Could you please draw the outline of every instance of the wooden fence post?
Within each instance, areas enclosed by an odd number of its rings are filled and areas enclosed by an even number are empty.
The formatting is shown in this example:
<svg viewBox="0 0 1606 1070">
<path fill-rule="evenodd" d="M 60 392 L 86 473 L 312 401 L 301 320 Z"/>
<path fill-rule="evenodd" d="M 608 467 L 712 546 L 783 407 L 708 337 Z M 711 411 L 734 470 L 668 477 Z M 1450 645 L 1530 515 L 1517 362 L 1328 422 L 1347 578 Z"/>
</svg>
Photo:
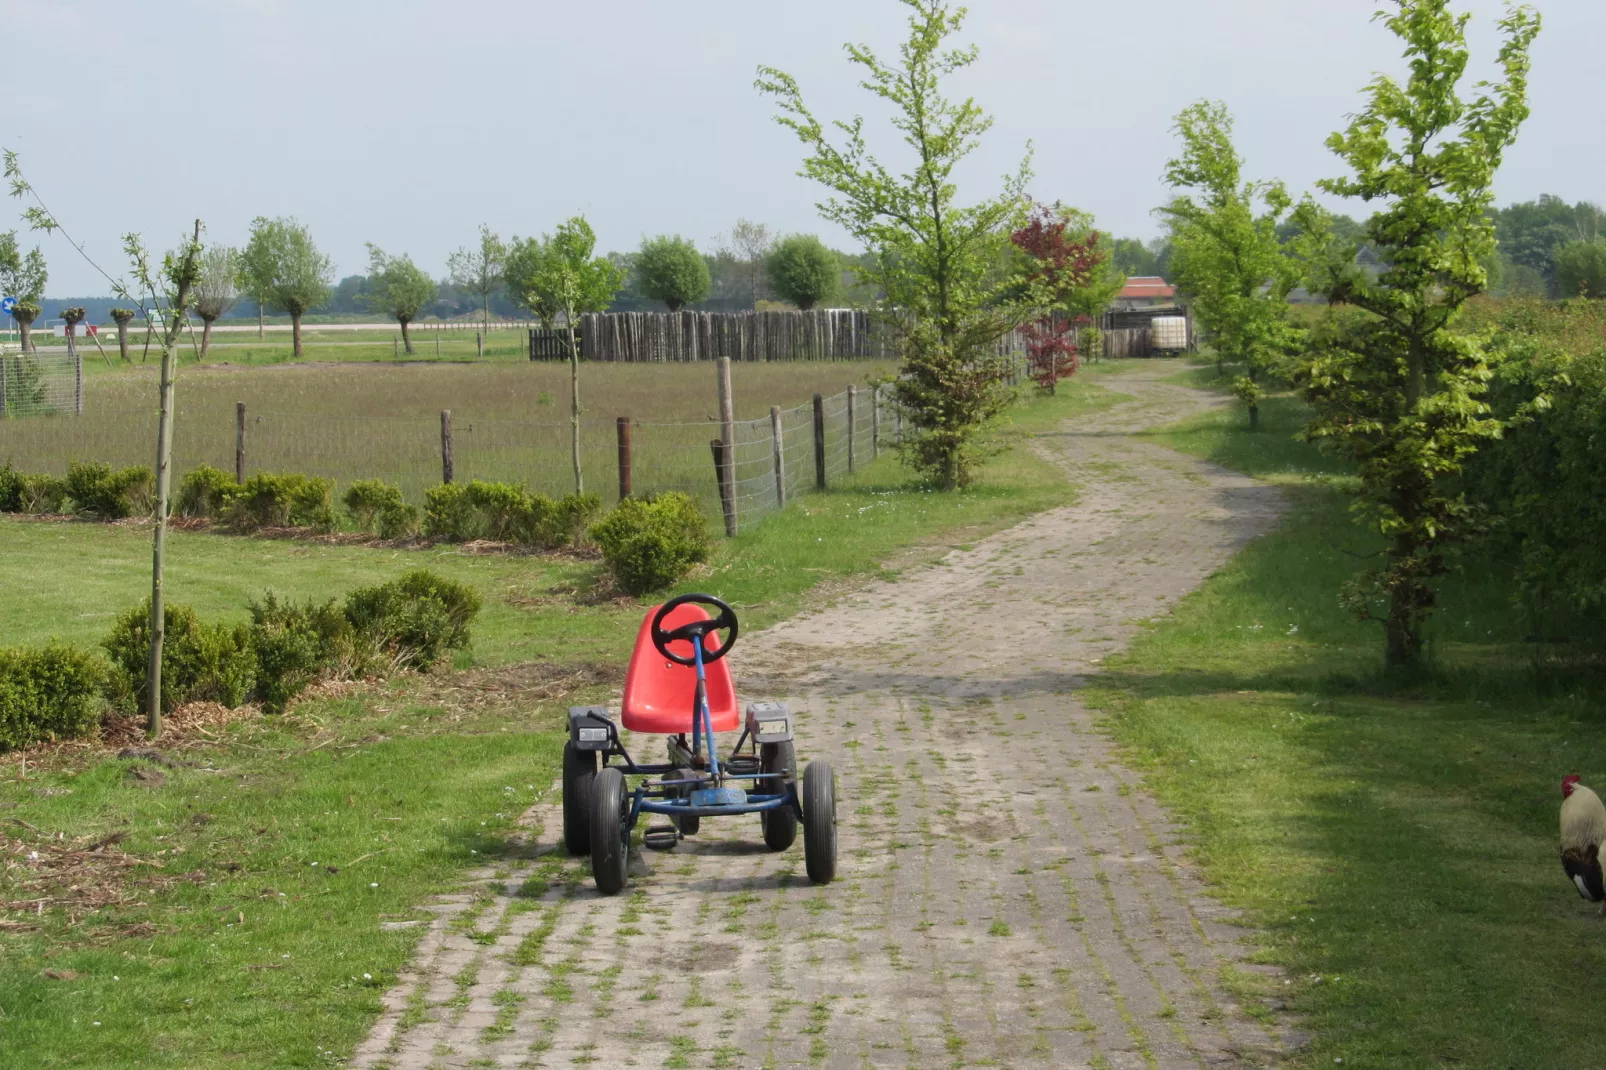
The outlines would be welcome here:
<svg viewBox="0 0 1606 1070">
<path fill-rule="evenodd" d="M 731 359 L 723 356 L 717 362 L 719 409 L 721 425 L 721 441 L 725 444 L 722 455 L 725 468 L 722 484 L 729 490 L 729 511 L 726 517 L 727 534 L 734 536 L 737 531 L 737 524 L 734 470 L 735 433 L 734 424 L 734 407 L 731 380 Z"/>
<path fill-rule="evenodd" d="M 454 476 L 454 466 L 453 447 L 450 410 L 442 410 L 440 415 L 441 433 L 441 451 L 443 478 L 443 483 L 449 484 L 453 482 Z"/>
<path fill-rule="evenodd" d="M 856 471 L 856 450 L 855 446 L 856 432 L 856 404 L 857 392 L 856 385 L 850 384 L 847 391 L 847 469 L 850 475 Z"/>
<path fill-rule="evenodd" d="M 238 484 L 243 484 L 245 480 L 246 450 L 246 404 L 238 401 L 236 408 L 236 438 L 235 461 L 236 479 Z"/>
<path fill-rule="evenodd" d="M 632 430 L 631 421 L 628 416 L 621 416 L 616 419 L 617 437 L 618 474 L 619 498 L 622 501 L 632 495 Z"/>
<path fill-rule="evenodd" d="M 400 353 L 400 343 L 398 337 L 393 336 L 393 359 L 399 359 Z"/>
<path fill-rule="evenodd" d="M 484 344 L 483 333 L 477 329 L 476 334 L 477 357 L 484 358 Z"/>
<path fill-rule="evenodd" d="M 730 446 L 718 439 L 710 442 L 715 469 L 725 529 L 727 537 L 734 537 L 737 533 L 737 521 L 734 497 L 734 488 L 729 477 L 730 459 Z"/>
<path fill-rule="evenodd" d="M 813 418 L 816 483 L 818 489 L 825 489 L 827 485 L 824 401 L 821 394 L 817 393 L 813 396 Z"/>
<path fill-rule="evenodd" d="M 771 406 L 770 414 L 773 460 L 778 507 L 784 508 L 786 503 L 784 448 L 783 426 L 781 412 L 778 406 Z"/>
<path fill-rule="evenodd" d="M 877 460 L 879 453 L 880 421 L 880 390 L 882 386 L 878 385 L 872 389 L 871 407 L 871 435 L 872 461 Z"/>
</svg>

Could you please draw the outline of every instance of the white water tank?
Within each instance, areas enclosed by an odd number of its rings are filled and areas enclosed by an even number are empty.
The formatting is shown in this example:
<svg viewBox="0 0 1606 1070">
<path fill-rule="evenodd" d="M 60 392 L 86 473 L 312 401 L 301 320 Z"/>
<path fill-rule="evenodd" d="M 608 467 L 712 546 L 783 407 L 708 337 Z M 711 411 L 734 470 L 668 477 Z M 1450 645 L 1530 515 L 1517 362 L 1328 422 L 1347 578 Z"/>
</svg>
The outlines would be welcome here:
<svg viewBox="0 0 1606 1070">
<path fill-rule="evenodd" d="M 1150 323 L 1152 348 L 1160 350 L 1181 351 L 1188 349 L 1188 319 L 1182 316 L 1154 317 Z"/>
</svg>

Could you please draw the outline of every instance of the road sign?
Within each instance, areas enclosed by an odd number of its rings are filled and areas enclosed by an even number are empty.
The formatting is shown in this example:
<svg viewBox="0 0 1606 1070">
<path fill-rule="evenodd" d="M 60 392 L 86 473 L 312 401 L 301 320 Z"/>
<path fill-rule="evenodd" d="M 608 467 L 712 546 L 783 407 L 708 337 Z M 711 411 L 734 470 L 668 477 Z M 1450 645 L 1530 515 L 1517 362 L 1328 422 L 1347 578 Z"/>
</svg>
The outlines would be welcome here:
<svg viewBox="0 0 1606 1070">
<path fill-rule="evenodd" d="M 18 303 L 17 298 L 11 296 L 7 296 L 0 300 L 0 313 L 7 314 L 12 313 Z"/>
</svg>

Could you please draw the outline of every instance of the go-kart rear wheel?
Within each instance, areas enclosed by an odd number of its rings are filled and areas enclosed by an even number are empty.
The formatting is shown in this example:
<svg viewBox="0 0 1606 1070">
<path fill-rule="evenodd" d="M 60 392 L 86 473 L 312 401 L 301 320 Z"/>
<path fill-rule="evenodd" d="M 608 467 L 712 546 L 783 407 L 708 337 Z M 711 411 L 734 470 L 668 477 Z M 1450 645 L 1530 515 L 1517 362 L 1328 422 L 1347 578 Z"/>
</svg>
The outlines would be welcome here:
<svg viewBox="0 0 1606 1070">
<path fill-rule="evenodd" d="M 628 832 L 625 825 L 629 798 L 623 774 L 615 767 L 605 767 L 595 775 L 591 789 L 590 846 L 594 880 L 598 890 L 607 895 L 617 894 L 627 882 L 628 847 Z"/>
<path fill-rule="evenodd" d="M 831 883 L 836 873 L 837 833 L 834 771 L 827 761 L 817 760 L 809 763 L 803 774 L 802 799 L 806 870 L 810 881 L 817 884 Z"/>
<path fill-rule="evenodd" d="M 760 752 L 760 771 L 767 774 L 776 773 L 784 774 L 781 779 L 758 781 L 758 792 L 767 794 L 782 792 L 797 779 L 794 743 L 789 740 L 779 743 L 762 744 Z M 766 846 L 775 851 L 784 851 L 794 843 L 797 831 L 797 816 L 794 808 L 789 804 L 779 808 L 761 811 L 762 832 Z"/>
<path fill-rule="evenodd" d="M 562 782 L 563 830 L 566 849 L 570 855 L 579 856 L 590 852 L 591 793 L 597 767 L 596 751 L 576 749 L 573 741 L 565 743 L 563 754 Z"/>
</svg>

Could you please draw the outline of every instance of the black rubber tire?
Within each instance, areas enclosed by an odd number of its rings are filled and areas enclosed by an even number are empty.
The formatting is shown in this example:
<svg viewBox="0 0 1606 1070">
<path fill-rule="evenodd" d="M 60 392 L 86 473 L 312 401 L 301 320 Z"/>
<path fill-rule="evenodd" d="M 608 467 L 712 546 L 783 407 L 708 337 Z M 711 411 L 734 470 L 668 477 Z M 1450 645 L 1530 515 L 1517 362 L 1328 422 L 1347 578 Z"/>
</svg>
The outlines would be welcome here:
<svg viewBox="0 0 1606 1070">
<path fill-rule="evenodd" d="M 770 793 L 796 781 L 796 768 L 795 749 L 792 740 L 779 743 L 762 744 L 760 750 L 760 771 L 765 774 L 778 772 L 786 774 L 784 781 L 759 781 L 761 792 Z M 795 842 L 798 822 L 796 811 L 791 805 L 760 812 L 764 842 L 772 851 L 785 851 Z"/>
<path fill-rule="evenodd" d="M 676 825 L 682 836 L 691 836 L 699 833 L 701 816 L 677 816 L 670 819 Z M 672 774 L 674 779 L 689 779 L 694 775 L 694 771 L 688 768 L 678 768 Z M 677 797 L 689 797 L 691 788 L 679 788 L 677 792 Z"/>
<path fill-rule="evenodd" d="M 616 894 L 624 888 L 628 878 L 628 842 L 625 828 L 626 786 L 623 775 L 618 768 L 605 767 L 594 777 L 591 792 L 590 840 L 594 882 L 599 891 L 606 895 Z"/>
<path fill-rule="evenodd" d="M 563 830 L 566 849 L 571 856 L 582 856 L 590 852 L 591 794 L 597 767 L 597 752 L 577 749 L 571 739 L 564 745 L 562 774 Z"/>
<path fill-rule="evenodd" d="M 802 799 L 806 870 L 810 881 L 816 884 L 829 884 L 836 875 L 837 843 L 837 827 L 834 771 L 828 762 L 816 759 L 805 768 L 802 786 Z"/>
</svg>

